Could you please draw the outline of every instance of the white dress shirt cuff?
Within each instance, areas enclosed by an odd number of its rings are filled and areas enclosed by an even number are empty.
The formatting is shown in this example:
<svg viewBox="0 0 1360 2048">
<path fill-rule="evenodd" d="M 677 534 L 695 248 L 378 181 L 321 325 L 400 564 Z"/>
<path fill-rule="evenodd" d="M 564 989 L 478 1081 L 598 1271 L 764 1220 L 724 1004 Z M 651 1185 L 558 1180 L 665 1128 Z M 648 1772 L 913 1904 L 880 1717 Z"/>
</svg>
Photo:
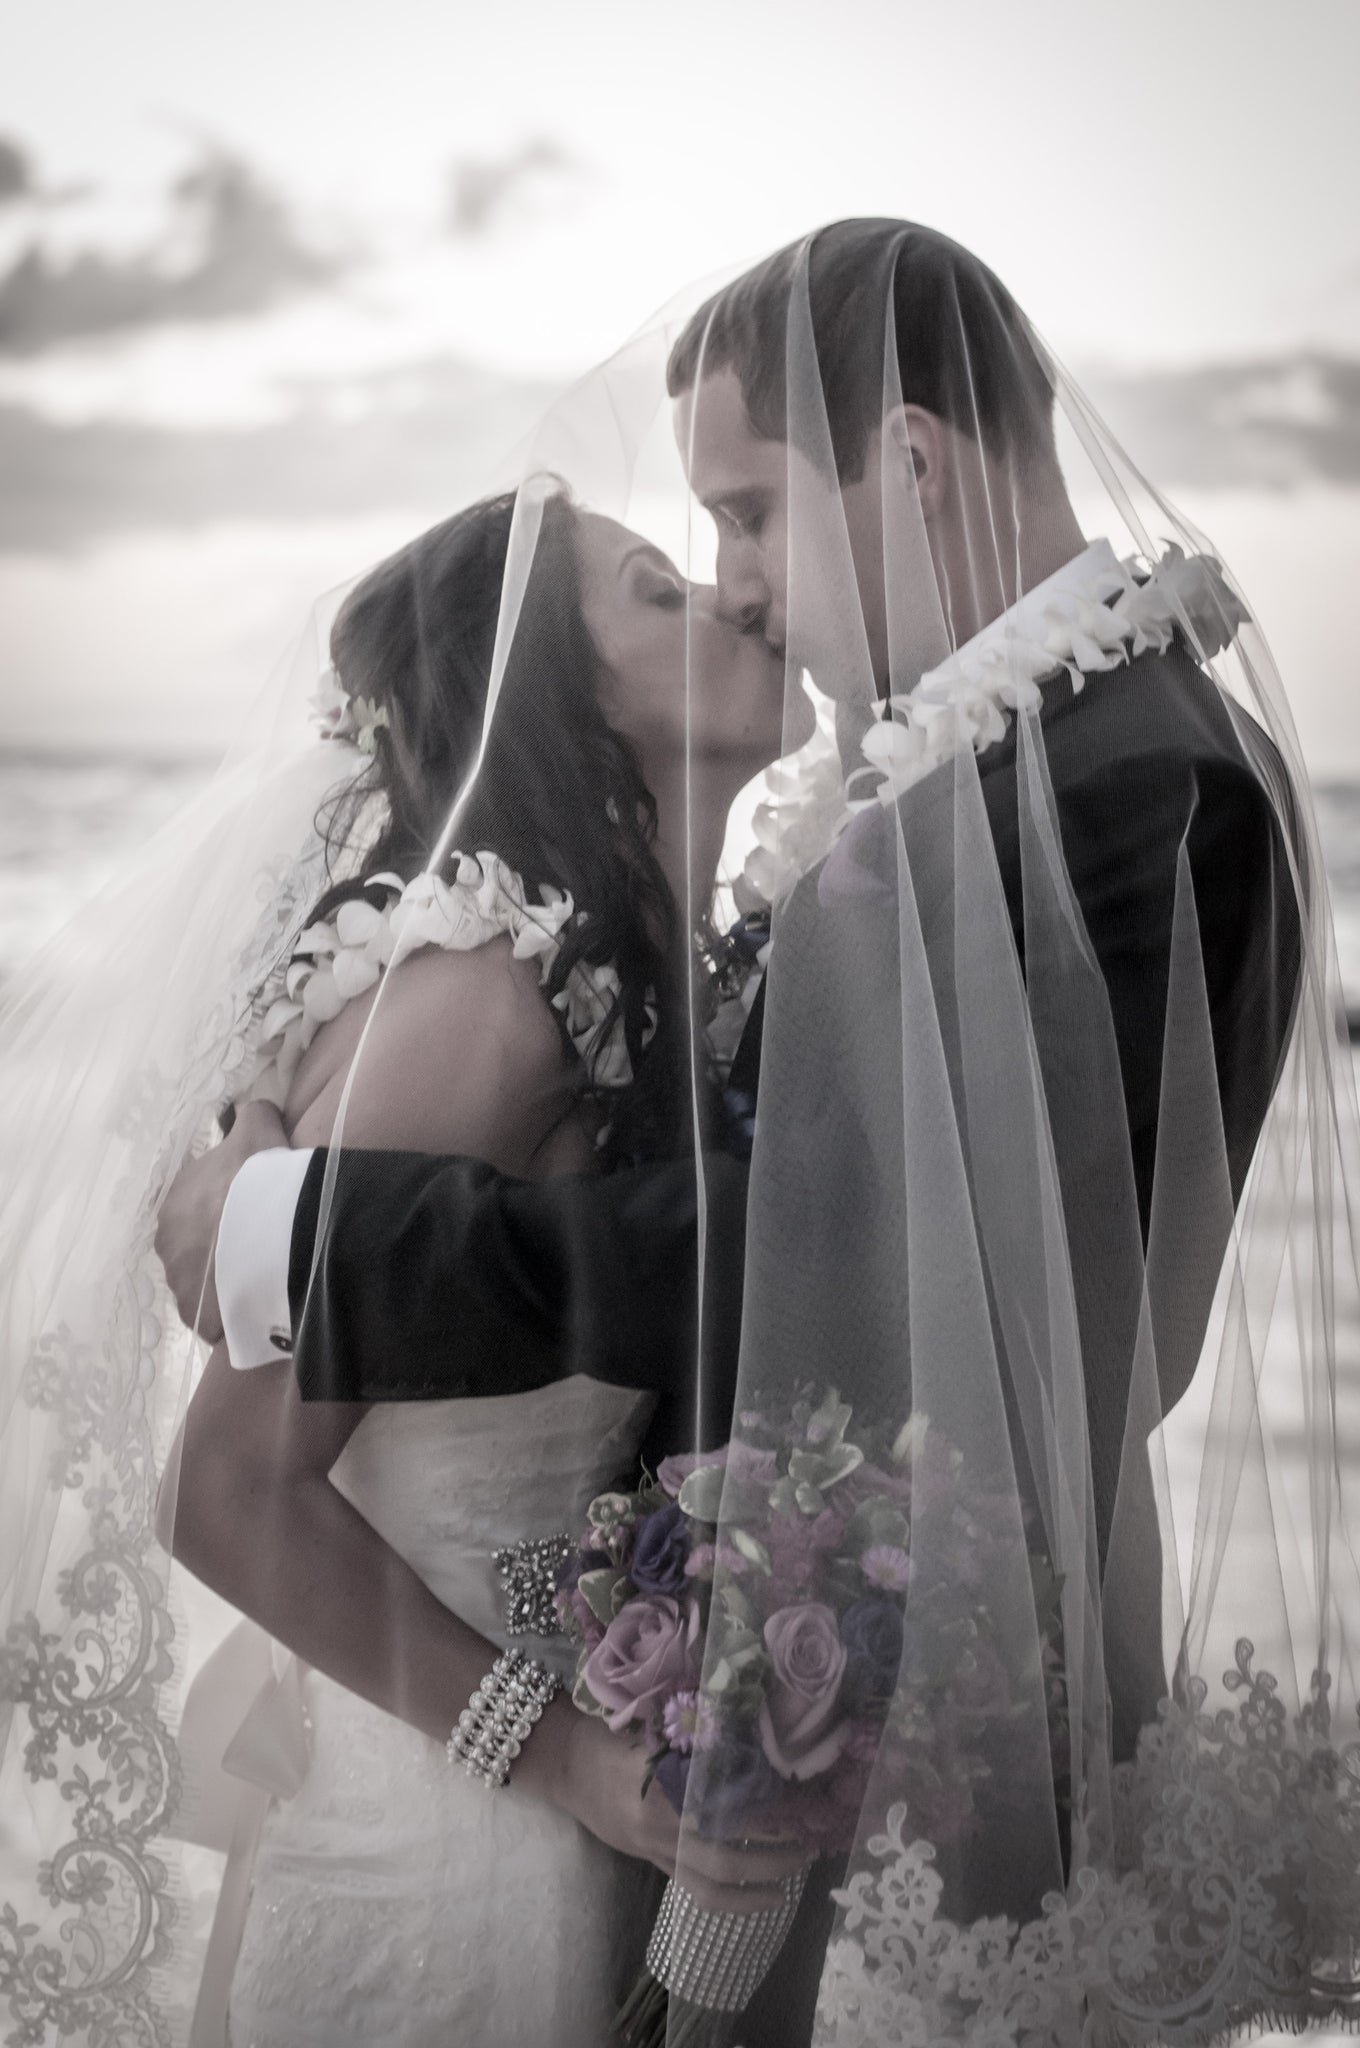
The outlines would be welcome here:
<svg viewBox="0 0 1360 2048">
<path fill-rule="evenodd" d="M 215 1257 L 215 1272 L 220 1314 L 231 1365 L 248 1370 L 292 1354 L 292 1339 L 288 1290 L 288 1274 L 294 1215 L 312 1152 L 278 1147 L 252 1154 L 233 1179 L 223 1208 Z"/>
</svg>

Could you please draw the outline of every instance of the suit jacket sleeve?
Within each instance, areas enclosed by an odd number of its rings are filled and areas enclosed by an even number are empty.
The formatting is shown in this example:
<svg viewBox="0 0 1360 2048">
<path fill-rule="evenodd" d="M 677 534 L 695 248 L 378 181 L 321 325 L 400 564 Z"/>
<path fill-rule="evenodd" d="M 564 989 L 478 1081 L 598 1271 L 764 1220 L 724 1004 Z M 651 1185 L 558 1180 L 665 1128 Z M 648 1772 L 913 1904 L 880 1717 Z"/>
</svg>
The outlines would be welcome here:
<svg viewBox="0 0 1360 2048">
<path fill-rule="evenodd" d="M 296 1371 L 303 1398 L 361 1401 L 471 1397 L 527 1391 L 576 1373 L 658 1393 L 652 1435 L 692 1429 L 696 1381 L 699 1178 L 694 1159 L 654 1162 L 607 1175 L 516 1181 L 475 1160 L 388 1152 L 340 1151 L 330 1213 L 317 1245 L 325 1154 L 317 1153 L 305 1180 L 295 1219 L 289 1273 Z M 707 1206 L 704 1371 L 718 1442 L 731 1416 L 714 1388 L 733 1387 L 741 1302 L 747 1168 L 726 1154 L 709 1154 L 700 1162 Z"/>
</svg>

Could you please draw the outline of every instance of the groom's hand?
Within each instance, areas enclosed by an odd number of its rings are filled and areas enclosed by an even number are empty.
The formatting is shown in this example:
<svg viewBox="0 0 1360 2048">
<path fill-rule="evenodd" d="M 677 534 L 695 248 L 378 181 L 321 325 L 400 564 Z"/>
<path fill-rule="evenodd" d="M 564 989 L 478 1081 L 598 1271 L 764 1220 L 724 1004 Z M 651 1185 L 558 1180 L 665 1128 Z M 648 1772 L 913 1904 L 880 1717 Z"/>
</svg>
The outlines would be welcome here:
<svg viewBox="0 0 1360 2048">
<path fill-rule="evenodd" d="M 288 1145 L 287 1136 L 280 1114 L 270 1103 L 254 1102 L 239 1106 L 231 1131 L 222 1143 L 184 1165 L 169 1186 L 159 1212 L 155 1246 L 182 1321 L 210 1343 L 218 1343 L 223 1333 L 214 1275 L 214 1255 L 222 1212 L 230 1185 L 247 1158 L 262 1150 Z"/>
</svg>

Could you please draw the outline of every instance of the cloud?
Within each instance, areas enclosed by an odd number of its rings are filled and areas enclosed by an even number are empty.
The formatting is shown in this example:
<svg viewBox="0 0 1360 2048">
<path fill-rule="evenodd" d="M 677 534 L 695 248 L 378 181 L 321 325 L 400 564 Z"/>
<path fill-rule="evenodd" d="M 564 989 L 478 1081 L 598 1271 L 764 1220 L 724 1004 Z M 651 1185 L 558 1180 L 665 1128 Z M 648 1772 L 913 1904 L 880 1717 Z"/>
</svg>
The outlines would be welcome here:
<svg viewBox="0 0 1360 2048">
<path fill-rule="evenodd" d="M 552 397 L 551 386 L 502 378 L 443 355 L 399 370 L 299 385 L 280 418 L 248 427 L 185 428 L 110 418 L 74 422 L 56 419 L 14 400 L 0 406 L 0 553 L 70 554 L 123 534 L 200 529 L 228 521 L 292 522 L 395 512 L 433 519 L 489 483 L 503 457 Z M 1087 386 L 1138 466 L 1157 484 L 1283 491 L 1318 481 L 1360 486 L 1360 359 L 1310 353 L 1240 364 L 1086 378 Z"/>
<path fill-rule="evenodd" d="M 34 189 L 30 161 L 25 151 L 11 138 L 0 135 L 0 206 L 27 198 L 32 195 Z"/>
<path fill-rule="evenodd" d="M 505 381 L 449 358 L 397 373 L 350 382 L 343 392 L 310 394 L 283 420 L 249 429 L 181 429 L 107 419 L 75 424 L 56 421 L 17 404 L 0 405 L 0 553 L 69 554 L 120 534 L 200 528 L 228 521 L 292 522 L 402 510 L 416 517 L 439 517 L 491 482 L 496 467 L 552 395 L 548 386 Z"/>
<path fill-rule="evenodd" d="M 464 158 L 454 166 L 451 176 L 448 210 L 449 229 L 454 236 L 474 238 L 493 232 L 517 212 L 533 211 L 545 195 L 545 189 L 572 178 L 581 168 L 573 157 L 552 139 L 535 138 L 502 158 Z"/>
<path fill-rule="evenodd" d="M 160 246 L 130 259 L 87 253 L 64 266 L 55 265 L 37 244 L 29 247 L 0 281 L 0 354 L 31 355 L 71 340 L 130 331 L 176 321 L 213 321 L 258 313 L 286 297 L 334 284 L 348 267 L 348 258 L 314 249 L 300 237 L 286 207 L 237 156 L 212 150 L 180 177 L 171 189 L 171 222 Z M 27 166 L 20 151 L 14 176 L 27 177 Z M 187 264 L 180 253 L 187 244 L 193 252 Z"/>
<path fill-rule="evenodd" d="M 1142 373 L 1092 373 L 1084 379 L 1093 399 L 1138 467 L 1158 484 L 1288 490 L 1310 482 L 1360 483 L 1360 358 L 1317 350 L 1302 350 L 1271 357 Z"/>
</svg>

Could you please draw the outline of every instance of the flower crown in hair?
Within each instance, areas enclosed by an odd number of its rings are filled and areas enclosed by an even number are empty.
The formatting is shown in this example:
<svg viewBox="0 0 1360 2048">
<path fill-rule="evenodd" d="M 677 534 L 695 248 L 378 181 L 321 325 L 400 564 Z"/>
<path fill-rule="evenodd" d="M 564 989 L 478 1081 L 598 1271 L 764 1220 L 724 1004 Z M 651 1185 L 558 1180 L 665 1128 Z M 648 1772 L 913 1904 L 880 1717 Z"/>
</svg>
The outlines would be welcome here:
<svg viewBox="0 0 1360 2048">
<path fill-rule="evenodd" d="M 376 733 L 379 728 L 391 728 L 389 709 L 360 696 L 349 696 L 333 662 L 322 671 L 313 700 L 314 720 L 322 738 L 348 740 L 363 754 L 373 756 L 376 748 Z"/>
</svg>

